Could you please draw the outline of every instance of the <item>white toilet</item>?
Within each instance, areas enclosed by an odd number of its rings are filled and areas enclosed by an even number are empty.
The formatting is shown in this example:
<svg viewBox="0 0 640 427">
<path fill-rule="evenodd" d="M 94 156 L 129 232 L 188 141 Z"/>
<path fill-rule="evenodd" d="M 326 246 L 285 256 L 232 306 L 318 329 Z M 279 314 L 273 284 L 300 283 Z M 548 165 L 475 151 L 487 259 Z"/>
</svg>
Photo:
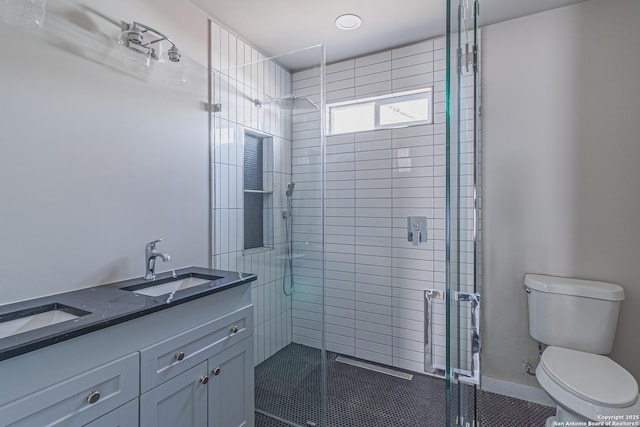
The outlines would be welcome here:
<svg viewBox="0 0 640 427">
<path fill-rule="evenodd" d="M 623 288 L 615 284 L 533 274 L 527 274 L 523 280 L 528 295 L 529 325 L 530 336 L 547 346 L 536 369 L 536 376 L 540 384 L 557 405 L 556 415 L 547 420 L 547 427 L 563 425 L 588 425 L 589 420 L 606 425 L 606 421 L 621 422 L 613 425 L 640 426 L 640 399 L 637 382 L 632 375 L 619 365 L 604 355 L 612 351 L 620 304 L 625 297 Z M 585 422 L 585 424 L 567 424 L 568 421 Z"/>
</svg>

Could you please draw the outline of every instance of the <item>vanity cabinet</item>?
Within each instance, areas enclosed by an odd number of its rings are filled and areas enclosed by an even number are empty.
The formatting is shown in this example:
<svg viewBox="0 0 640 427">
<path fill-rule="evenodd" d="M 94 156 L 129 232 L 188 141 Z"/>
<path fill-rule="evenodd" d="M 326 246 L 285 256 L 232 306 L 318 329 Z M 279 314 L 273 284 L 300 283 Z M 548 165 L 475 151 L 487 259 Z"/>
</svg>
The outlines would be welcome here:
<svg viewBox="0 0 640 427">
<path fill-rule="evenodd" d="M 0 362 L 0 427 L 62 426 L 67 427 L 155 427 L 159 426 L 184 427 L 252 427 L 254 422 L 253 337 L 253 312 L 249 283 L 197 299 L 36 350 Z"/>
<path fill-rule="evenodd" d="M 236 311 L 141 350 L 141 384 L 140 427 L 171 426 L 195 426 L 224 427 L 252 426 L 254 417 L 253 390 L 253 340 L 252 335 L 253 311 L 251 306 Z"/>
<path fill-rule="evenodd" d="M 206 426 L 211 427 L 254 426 L 252 348 L 253 342 L 250 337 L 208 359 L 143 394 L 140 398 L 140 427 Z"/>
</svg>

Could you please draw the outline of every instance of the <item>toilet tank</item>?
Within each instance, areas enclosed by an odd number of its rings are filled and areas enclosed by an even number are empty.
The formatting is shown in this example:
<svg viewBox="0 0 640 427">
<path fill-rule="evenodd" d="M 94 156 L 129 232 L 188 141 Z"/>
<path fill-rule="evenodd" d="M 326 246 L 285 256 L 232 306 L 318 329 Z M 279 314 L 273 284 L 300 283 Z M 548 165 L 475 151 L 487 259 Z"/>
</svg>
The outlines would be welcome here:
<svg viewBox="0 0 640 427">
<path fill-rule="evenodd" d="M 536 340 L 545 344 L 598 354 L 607 354 L 612 351 L 620 305 L 625 296 L 623 288 L 618 284 L 533 274 L 526 274 L 524 280 L 525 288 L 528 296 L 529 328 L 530 335 Z"/>
</svg>

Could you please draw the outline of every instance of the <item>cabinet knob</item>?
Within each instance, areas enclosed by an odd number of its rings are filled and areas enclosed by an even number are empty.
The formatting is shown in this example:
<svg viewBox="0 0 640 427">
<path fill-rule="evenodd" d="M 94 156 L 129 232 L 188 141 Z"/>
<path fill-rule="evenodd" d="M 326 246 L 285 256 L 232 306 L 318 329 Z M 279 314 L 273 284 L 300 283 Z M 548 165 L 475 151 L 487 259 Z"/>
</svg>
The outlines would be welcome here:
<svg viewBox="0 0 640 427">
<path fill-rule="evenodd" d="M 222 370 L 218 367 L 217 367 L 213 369 L 212 368 L 211 374 L 213 374 L 215 376 L 219 375 L 221 371 Z"/>
<path fill-rule="evenodd" d="M 207 384 L 209 380 L 209 377 L 207 376 L 202 376 L 200 379 L 201 383 L 203 384 Z"/>
<path fill-rule="evenodd" d="M 97 402 L 100 398 L 100 393 L 97 391 L 93 391 L 95 392 L 91 392 L 87 397 L 87 400 L 89 404 L 93 404 Z"/>
<path fill-rule="evenodd" d="M 238 333 L 239 329 L 240 328 L 236 325 L 235 325 L 231 327 L 231 333 L 236 334 L 234 333 Z"/>
<path fill-rule="evenodd" d="M 184 359 L 185 355 L 183 352 L 179 352 L 175 353 L 175 359 L 179 361 L 182 361 Z"/>
</svg>

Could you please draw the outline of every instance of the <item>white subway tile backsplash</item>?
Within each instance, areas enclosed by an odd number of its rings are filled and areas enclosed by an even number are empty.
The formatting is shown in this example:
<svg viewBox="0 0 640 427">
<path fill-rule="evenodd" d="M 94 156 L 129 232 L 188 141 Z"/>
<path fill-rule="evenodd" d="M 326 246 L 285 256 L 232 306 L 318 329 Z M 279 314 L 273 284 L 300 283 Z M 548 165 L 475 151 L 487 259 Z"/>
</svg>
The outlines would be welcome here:
<svg viewBox="0 0 640 427">
<path fill-rule="evenodd" d="M 407 67 L 413 66 L 419 64 L 423 64 L 428 67 L 427 71 L 433 71 L 433 54 L 432 50 L 427 52 L 417 53 L 418 54 L 402 57 L 394 58 L 392 61 L 392 70 L 398 70 L 402 68 Z"/>
<path fill-rule="evenodd" d="M 390 72 L 392 68 L 392 64 L 390 60 L 386 60 L 388 61 L 379 62 L 364 66 L 356 67 L 354 71 L 355 83 L 356 86 L 361 85 L 358 82 L 361 77 L 384 73 L 388 75 L 383 80 L 390 80 L 391 76 Z"/>
<path fill-rule="evenodd" d="M 355 58 L 355 68 L 365 67 L 369 65 L 377 63 L 391 60 L 391 51 L 385 51 L 378 53 L 369 55 Z"/>
<path fill-rule="evenodd" d="M 327 92 L 334 92 L 347 89 L 350 89 L 354 87 L 353 81 L 349 80 L 339 80 L 332 82 L 328 82 L 325 84 L 325 88 Z"/>
<path fill-rule="evenodd" d="M 327 71 L 326 82 L 337 82 L 335 81 L 354 79 L 355 77 L 355 72 L 353 68 L 348 68 L 341 71 L 331 72 Z"/>
<path fill-rule="evenodd" d="M 329 103 L 345 101 L 349 100 L 353 100 L 355 97 L 355 88 L 344 88 L 346 89 L 335 90 L 326 92 L 326 102 Z"/>
<path fill-rule="evenodd" d="M 367 348 L 376 349 L 377 352 L 383 353 L 390 352 L 393 341 L 392 336 L 383 334 L 377 332 L 373 332 L 361 330 L 356 330 L 355 336 L 356 340 L 356 346 L 359 348 Z M 363 343 L 363 341 L 367 341 L 367 343 Z"/>
<path fill-rule="evenodd" d="M 392 80 L 375 83 L 357 86 L 355 88 L 355 94 L 356 98 L 362 98 L 380 95 L 384 95 L 392 93 Z"/>
<path fill-rule="evenodd" d="M 338 353 L 353 357 L 355 356 L 355 352 L 354 343 L 348 345 L 338 344 L 333 342 L 329 340 L 329 337 L 327 337 L 326 348 L 329 352 L 330 351 Z"/>
<path fill-rule="evenodd" d="M 359 255 L 364 255 L 382 257 L 392 257 L 392 247 L 384 247 L 368 246 L 358 245 L 355 249 L 356 256 Z M 356 234 L 362 234 L 359 232 L 360 228 L 356 228 Z"/>
<path fill-rule="evenodd" d="M 383 354 L 379 352 L 373 351 L 366 349 L 358 348 L 358 345 L 356 343 L 356 351 L 355 356 L 360 358 L 387 365 L 392 365 L 392 356 L 388 354 Z M 385 351 L 391 351 L 390 347 L 389 349 L 385 349 Z M 382 351 L 382 350 L 376 347 L 376 350 Z"/>
<path fill-rule="evenodd" d="M 355 68 L 355 59 L 349 59 L 344 61 L 328 64 L 327 64 L 326 68 L 326 72 L 328 75 L 334 73 L 340 72 L 346 70 Z M 295 73 L 294 76 L 298 75 L 298 73 Z"/>
<path fill-rule="evenodd" d="M 361 273 L 356 273 L 356 283 L 355 288 L 357 292 L 361 292 L 391 296 L 391 291 L 390 282 L 394 282 L 389 277 L 385 276 L 378 276 Z"/>
<path fill-rule="evenodd" d="M 425 52 L 429 52 L 433 51 L 434 47 L 434 40 L 427 40 L 398 48 L 392 49 L 391 52 L 393 59 L 414 55 L 420 54 Z"/>
<path fill-rule="evenodd" d="M 392 75 L 393 75 L 394 85 L 395 81 L 404 78 L 414 76 L 427 75 L 431 73 L 432 67 L 431 69 L 432 63 L 428 63 L 426 64 L 418 64 L 407 66 L 402 68 L 394 69 Z"/>
</svg>

